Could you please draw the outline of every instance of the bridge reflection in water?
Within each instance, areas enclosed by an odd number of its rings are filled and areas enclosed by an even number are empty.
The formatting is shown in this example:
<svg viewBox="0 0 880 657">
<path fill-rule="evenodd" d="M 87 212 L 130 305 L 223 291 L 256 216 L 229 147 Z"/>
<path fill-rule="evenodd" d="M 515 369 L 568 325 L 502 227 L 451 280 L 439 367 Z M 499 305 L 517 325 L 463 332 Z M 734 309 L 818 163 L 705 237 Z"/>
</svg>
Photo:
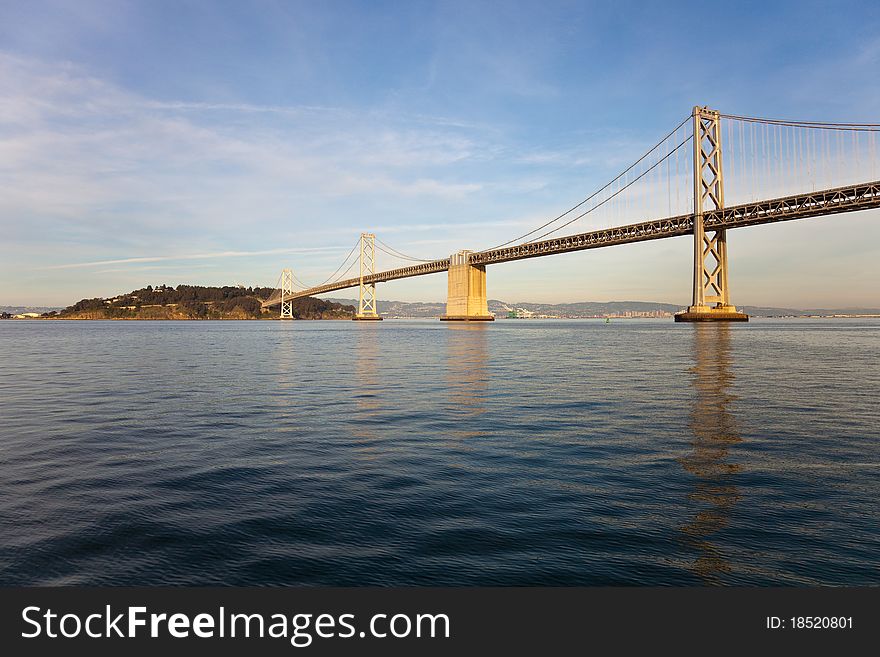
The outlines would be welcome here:
<svg viewBox="0 0 880 657">
<path fill-rule="evenodd" d="M 295 327 L 291 324 L 279 323 L 272 334 L 275 339 L 270 362 L 274 363 L 274 382 L 273 389 L 269 396 L 277 422 L 277 431 L 284 433 L 296 433 L 301 430 L 303 422 L 301 415 L 301 404 L 290 403 L 301 395 L 304 388 L 308 386 L 308 380 L 304 383 L 302 379 L 303 374 L 298 368 L 298 360 L 303 356 L 298 345 Z"/>
<path fill-rule="evenodd" d="M 356 445 L 355 449 L 363 458 L 375 458 L 380 437 L 376 430 L 380 422 L 380 410 L 381 381 L 378 369 L 380 354 L 378 331 L 379 327 L 371 323 L 358 323 L 356 327 L 356 345 L 355 372 L 356 386 L 353 391 L 355 404 L 355 419 L 352 431 L 352 442 Z"/>
<path fill-rule="evenodd" d="M 693 490 L 687 496 L 690 503 L 702 507 L 692 520 L 680 528 L 686 544 L 698 552 L 689 568 L 708 584 L 721 583 L 718 576 L 730 571 L 730 567 L 722 546 L 712 538 L 728 525 L 732 510 L 741 497 L 736 484 L 736 476 L 740 469 L 739 465 L 729 460 L 731 447 L 741 442 L 732 409 L 735 398 L 730 390 L 734 377 L 732 367 L 730 326 L 724 323 L 695 324 L 693 332 L 695 363 L 691 370 L 694 389 L 694 399 L 691 414 L 691 451 L 679 461 L 684 469 L 696 478 Z"/>
<path fill-rule="evenodd" d="M 464 439 L 487 435 L 485 424 L 480 418 L 487 412 L 486 404 L 488 392 L 489 372 L 488 357 L 488 332 L 489 328 L 485 323 L 450 323 L 446 324 L 447 334 L 447 361 L 446 372 L 449 409 L 457 424 L 452 434 L 455 438 Z"/>
</svg>

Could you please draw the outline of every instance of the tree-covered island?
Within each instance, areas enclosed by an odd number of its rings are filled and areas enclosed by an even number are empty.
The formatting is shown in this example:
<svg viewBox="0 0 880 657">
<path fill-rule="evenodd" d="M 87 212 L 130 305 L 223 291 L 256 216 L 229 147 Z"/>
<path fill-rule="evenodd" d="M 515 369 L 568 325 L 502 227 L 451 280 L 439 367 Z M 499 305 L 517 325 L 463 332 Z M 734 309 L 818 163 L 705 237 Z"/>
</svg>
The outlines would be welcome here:
<svg viewBox="0 0 880 657">
<path fill-rule="evenodd" d="M 164 284 L 156 287 L 151 286 L 114 297 L 84 299 L 58 312 L 45 313 L 42 317 L 69 319 L 136 319 L 159 320 L 222 319 L 278 319 L 280 314 L 278 307 L 267 310 L 261 309 L 261 303 L 273 293 L 273 288 L 235 286 L 209 287 L 189 285 L 168 286 Z M 292 300 L 294 319 L 350 319 L 355 311 L 354 307 L 311 297 Z"/>
</svg>

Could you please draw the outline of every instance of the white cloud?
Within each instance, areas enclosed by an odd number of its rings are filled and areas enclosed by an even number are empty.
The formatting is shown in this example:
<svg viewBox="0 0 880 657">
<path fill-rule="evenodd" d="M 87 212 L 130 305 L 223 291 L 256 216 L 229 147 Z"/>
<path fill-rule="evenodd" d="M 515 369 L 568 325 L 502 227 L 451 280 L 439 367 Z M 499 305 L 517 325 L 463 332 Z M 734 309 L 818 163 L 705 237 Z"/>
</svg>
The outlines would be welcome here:
<svg viewBox="0 0 880 657">
<path fill-rule="evenodd" d="M 164 226 L 214 227 L 246 224 L 289 214 L 293 208 L 318 207 L 327 199 L 356 195 L 458 198 L 482 189 L 480 183 L 459 181 L 437 168 L 470 158 L 475 144 L 456 126 L 375 124 L 375 118 L 324 107 L 261 107 L 256 105 L 160 102 L 141 97 L 89 76 L 72 65 L 51 65 L 0 54 L 0 172 L 0 208 L 4 222 L 18 222 L 23 215 L 74 219 L 82 228 L 94 223 L 99 230 L 106 230 L 105 214 L 124 215 L 131 231 L 148 231 Z M 236 120 L 217 120 L 217 112 L 233 113 Z M 17 234 L 27 233 L 26 226 L 18 226 Z"/>
<path fill-rule="evenodd" d="M 45 62 L 0 53 L 0 227 L 7 242 L 16 243 L 23 260 L 18 270 L 35 271 L 26 253 L 52 255 L 45 271 L 104 271 L 153 263 L 268 256 L 297 255 L 298 269 L 319 273 L 339 253 L 333 242 L 378 223 L 380 233 L 399 234 L 444 229 L 448 234 L 427 257 L 442 257 L 460 248 L 495 244 L 499 232 L 545 218 L 533 208 L 547 206 L 546 199 L 537 199 L 531 209 L 504 197 L 547 191 L 547 181 L 516 169 L 519 153 L 499 132 L 454 119 L 379 109 L 362 111 L 313 105 L 288 106 L 155 100 L 123 89 L 69 63 Z M 546 156 L 552 166 L 570 166 L 571 152 Z M 481 180 L 489 161 L 497 161 L 502 172 Z M 298 248 L 262 248 L 266 245 L 293 245 L 308 241 Z"/>
<path fill-rule="evenodd" d="M 40 268 L 47 270 L 84 268 L 109 265 L 132 264 L 152 262 L 196 260 L 225 258 L 248 257 L 270 255 L 321 253 L 331 253 L 345 251 L 347 247 L 317 247 L 315 248 L 285 248 L 249 251 L 227 251 L 212 253 L 206 253 L 140 257 L 72 263 L 53 265 Z"/>
</svg>

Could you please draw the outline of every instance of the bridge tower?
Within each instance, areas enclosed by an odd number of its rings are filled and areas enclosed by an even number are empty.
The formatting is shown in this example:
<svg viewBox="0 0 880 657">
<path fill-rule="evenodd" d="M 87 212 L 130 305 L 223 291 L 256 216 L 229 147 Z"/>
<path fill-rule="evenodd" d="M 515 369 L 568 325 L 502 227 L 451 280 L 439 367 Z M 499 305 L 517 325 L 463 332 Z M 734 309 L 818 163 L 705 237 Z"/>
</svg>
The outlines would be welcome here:
<svg viewBox="0 0 880 657">
<path fill-rule="evenodd" d="M 375 235 L 370 233 L 362 233 L 360 239 L 360 263 L 359 296 L 359 308 L 357 313 L 352 319 L 358 321 L 378 321 L 383 319 L 378 315 L 376 307 L 376 286 L 374 282 L 364 283 L 365 276 L 372 276 L 375 272 Z"/>
<path fill-rule="evenodd" d="M 486 290 L 486 265 L 474 265 L 470 263 L 470 257 L 471 251 L 463 250 L 451 256 L 448 271 L 448 282 L 447 313 L 441 316 L 441 321 L 493 321 L 495 317 L 488 312 Z"/>
<path fill-rule="evenodd" d="M 293 293 L 293 274 L 291 269 L 285 267 L 282 271 L 280 287 L 281 293 L 281 319 L 293 319 L 292 304 L 290 297 Z M 285 295 L 287 298 L 285 301 Z"/>
<path fill-rule="evenodd" d="M 721 128 L 719 111 L 697 106 L 693 110 L 694 180 L 694 269 L 692 305 L 685 311 L 675 315 L 675 321 L 689 322 L 700 321 L 748 321 L 748 316 L 729 303 L 728 264 L 726 229 L 714 230 L 710 236 L 704 229 L 704 212 L 724 208 Z"/>
</svg>

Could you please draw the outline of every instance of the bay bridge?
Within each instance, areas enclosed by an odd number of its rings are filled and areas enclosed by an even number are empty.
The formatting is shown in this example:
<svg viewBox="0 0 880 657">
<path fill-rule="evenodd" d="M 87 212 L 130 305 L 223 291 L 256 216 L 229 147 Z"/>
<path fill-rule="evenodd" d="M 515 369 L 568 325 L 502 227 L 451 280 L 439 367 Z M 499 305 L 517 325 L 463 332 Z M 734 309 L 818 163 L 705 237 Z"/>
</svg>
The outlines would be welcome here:
<svg viewBox="0 0 880 657">
<path fill-rule="evenodd" d="M 443 321 L 491 321 L 495 317 L 488 312 L 486 271 L 487 265 L 657 239 L 692 236 L 694 245 L 692 304 L 674 317 L 676 321 L 748 321 L 748 316 L 731 304 L 728 271 L 727 231 L 731 229 L 880 208 L 880 186 L 876 140 L 880 124 L 799 121 L 731 115 L 697 105 L 691 114 L 617 177 L 569 209 L 528 232 L 493 247 L 479 251 L 463 250 L 441 259 L 419 259 L 391 247 L 371 233 L 363 233 L 341 265 L 325 282 L 308 287 L 289 269 L 284 269 L 273 294 L 262 305 L 264 309 L 280 306 L 281 318 L 293 318 L 292 300 L 349 288 L 359 287 L 359 305 L 355 320 L 378 320 L 376 289 L 378 283 L 442 272 L 448 272 L 447 306 Z M 377 271 L 377 249 L 385 256 L 402 261 L 404 265 Z M 347 277 L 356 264 L 360 268 L 357 276 Z M 588 223 L 590 230 L 570 232 Z M 725 203 L 725 191 L 736 202 Z"/>
</svg>

